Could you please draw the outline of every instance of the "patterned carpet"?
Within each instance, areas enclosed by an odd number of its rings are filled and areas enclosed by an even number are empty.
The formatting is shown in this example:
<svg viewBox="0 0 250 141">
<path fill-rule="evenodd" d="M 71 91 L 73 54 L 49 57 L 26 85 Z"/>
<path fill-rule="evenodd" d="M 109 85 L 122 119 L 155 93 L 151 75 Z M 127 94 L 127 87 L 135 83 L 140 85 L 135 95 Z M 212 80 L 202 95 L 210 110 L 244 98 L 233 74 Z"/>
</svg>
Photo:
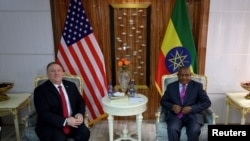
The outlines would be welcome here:
<svg viewBox="0 0 250 141">
<path fill-rule="evenodd" d="M 98 122 L 91 128 L 91 136 L 89 141 L 109 141 L 109 137 L 108 122 L 107 120 L 103 120 Z M 155 121 L 151 120 L 153 121 L 143 121 L 142 128 L 142 141 L 155 141 Z M 117 133 L 121 133 L 125 125 L 126 126 L 130 133 L 130 131 L 136 131 L 136 126 L 135 121 L 133 121 L 129 120 L 129 121 L 124 120 L 114 121 L 114 132 Z M 2 132 L 1 139 L 0 141 L 16 141 L 16 136 L 14 128 L 14 126 L 6 125 L 5 124 L 2 128 Z M 23 126 L 20 126 L 20 133 L 21 135 L 24 128 Z M 116 134 L 115 133 L 114 138 L 120 137 L 118 136 L 120 135 Z M 136 138 L 136 135 L 133 135 L 131 136 Z"/>
</svg>

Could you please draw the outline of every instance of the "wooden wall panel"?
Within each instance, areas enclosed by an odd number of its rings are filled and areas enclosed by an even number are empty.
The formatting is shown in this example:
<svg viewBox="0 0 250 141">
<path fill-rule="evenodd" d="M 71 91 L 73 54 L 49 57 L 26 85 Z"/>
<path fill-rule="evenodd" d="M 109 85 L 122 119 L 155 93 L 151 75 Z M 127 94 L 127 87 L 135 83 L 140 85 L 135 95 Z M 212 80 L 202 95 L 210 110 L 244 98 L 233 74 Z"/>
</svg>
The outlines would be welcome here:
<svg viewBox="0 0 250 141">
<path fill-rule="evenodd" d="M 110 31 L 109 4 L 114 3 L 137 3 L 150 2 L 151 6 L 151 33 L 150 38 L 151 42 L 150 49 L 150 84 L 149 89 L 143 89 L 137 90 L 147 96 L 149 100 L 148 105 L 148 109 L 143 115 L 144 119 L 155 119 L 155 112 L 159 106 L 160 98 L 161 98 L 156 89 L 155 84 L 155 75 L 158 55 L 166 29 L 168 22 L 175 0 L 82 0 L 89 19 L 92 26 L 98 42 L 104 55 L 108 82 L 112 81 L 111 74 L 115 72 L 111 72 L 110 47 Z M 207 35 L 208 13 L 210 0 L 187 0 L 188 4 L 189 13 L 191 17 L 192 24 L 194 37 L 196 46 L 197 46 L 199 71 L 201 75 L 204 73 L 205 67 L 206 39 Z M 69 0 L 51 0 L 51 5 L 53 28 L 55 47 L 55 54 L 56 54 L 65 20 L 67 10 L 68 6 Z M 123 117 L 127 119 L 131 119 L 135 117 Z"/>
</svg>

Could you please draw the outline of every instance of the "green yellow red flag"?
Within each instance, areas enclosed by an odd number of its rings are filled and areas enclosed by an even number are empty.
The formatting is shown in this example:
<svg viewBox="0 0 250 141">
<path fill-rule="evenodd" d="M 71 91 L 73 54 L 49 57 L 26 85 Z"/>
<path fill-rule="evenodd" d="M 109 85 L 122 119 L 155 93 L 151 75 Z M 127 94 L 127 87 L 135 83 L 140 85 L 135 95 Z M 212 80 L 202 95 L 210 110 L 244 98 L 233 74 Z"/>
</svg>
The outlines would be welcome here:
<svg viewBox="0 0 250 141">
<path fill-rule="evenodd" d="M 177 72 L 180 67 L 183 66 L 189 66 L 192 72 L 197 73 L 198 73 L 197 58 L 195 46 L 191 28 L 190 23 L 190 21 L 188 13 L 186 4 L 186 0 L 176 0 L 175 5 L 173 9 L 171 17 L 168 24 L 162 44 L 160 52 L 159 52 L 157 68 L 156 73 L 156 87 L 159 93 L 161 94 L 163 93 L 161 88 L 162 86 L 162 76 L 166 74 L 171 74 Z"/>
</svg>

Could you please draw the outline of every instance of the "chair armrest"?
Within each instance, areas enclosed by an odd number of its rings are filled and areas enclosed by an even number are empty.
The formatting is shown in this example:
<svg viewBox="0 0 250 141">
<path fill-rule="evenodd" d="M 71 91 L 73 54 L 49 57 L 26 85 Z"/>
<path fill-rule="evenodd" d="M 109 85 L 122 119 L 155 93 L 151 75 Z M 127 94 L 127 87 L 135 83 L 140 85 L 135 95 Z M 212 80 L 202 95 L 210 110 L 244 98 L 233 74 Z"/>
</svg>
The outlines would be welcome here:
<svg viewBox="0 0 250 141">
<path fill-rule="evenodd" d="M 156 123 L 159 123 L 160 119 L 160 116 L 162 107 L 160 106 L 157 110 L 157 112 L 155 114 L 156 119 Z"/>
<path fill-rule="evenodd" d="M 30 114 L 22 118 L 23 123 L 24 121 L 25 127 L 29 127 L 34 126 L 36 125 L 37 115 L 36 111 L 31 111 L 33 112 L 29 113 Z"/>
<path fill-rule="evenodd" d="M 211 108 L 207 108 L 209 109 L 203 111 L 204 117 L 205 122 L 211 124 L 216 124 L 216 121 L 218 117 L 217 113 L 216 115 L 215 113 Z"/>
<path fill-rule="evenodd" d="M 168 111 L 163 108 L 162 106 L 158 106 L 160 107 L 158 108 L 156 114 L 155 112 L 156 119 L 156 123 L 162 122 L 166 122 L 166 116 Z"/>
<path fill-rule="evenodd" d="M 88 115 L 89 114 L 85 113 L 84 118 L 84 124 L 87 126 L 85 127 L 91 128 L 89 126 L 88 119 Z"/>
</svg>

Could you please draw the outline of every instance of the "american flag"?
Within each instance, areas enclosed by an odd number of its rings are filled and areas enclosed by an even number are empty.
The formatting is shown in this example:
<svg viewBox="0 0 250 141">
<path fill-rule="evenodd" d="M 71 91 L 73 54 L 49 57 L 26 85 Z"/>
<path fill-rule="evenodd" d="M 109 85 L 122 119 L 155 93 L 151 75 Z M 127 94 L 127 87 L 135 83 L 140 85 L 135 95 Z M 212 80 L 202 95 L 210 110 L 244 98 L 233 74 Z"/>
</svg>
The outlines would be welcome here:
<svg viewBox="0 0 250 141">
<path fill-rule="evenodd" d="M 56 61 L 62 65 L 65 71 L 71 74 L 78 74 L 82 75 L 84 83 L 83 86 L 83 97 L 85 100 L 87 109 L 86 110 L 89 116 L 89 124 L 95 123 L 98 120 L 105 116 L 102 106 L 101 100 L 107 93 L 107 82 L 106 73 L 103 55 L 98 44 L 92 28 L 90 24 L 85 11 L 82 4 L 81 0 L 71 0 L 70 3 L 63 32 L 58 50 Z"/>
</svg>

